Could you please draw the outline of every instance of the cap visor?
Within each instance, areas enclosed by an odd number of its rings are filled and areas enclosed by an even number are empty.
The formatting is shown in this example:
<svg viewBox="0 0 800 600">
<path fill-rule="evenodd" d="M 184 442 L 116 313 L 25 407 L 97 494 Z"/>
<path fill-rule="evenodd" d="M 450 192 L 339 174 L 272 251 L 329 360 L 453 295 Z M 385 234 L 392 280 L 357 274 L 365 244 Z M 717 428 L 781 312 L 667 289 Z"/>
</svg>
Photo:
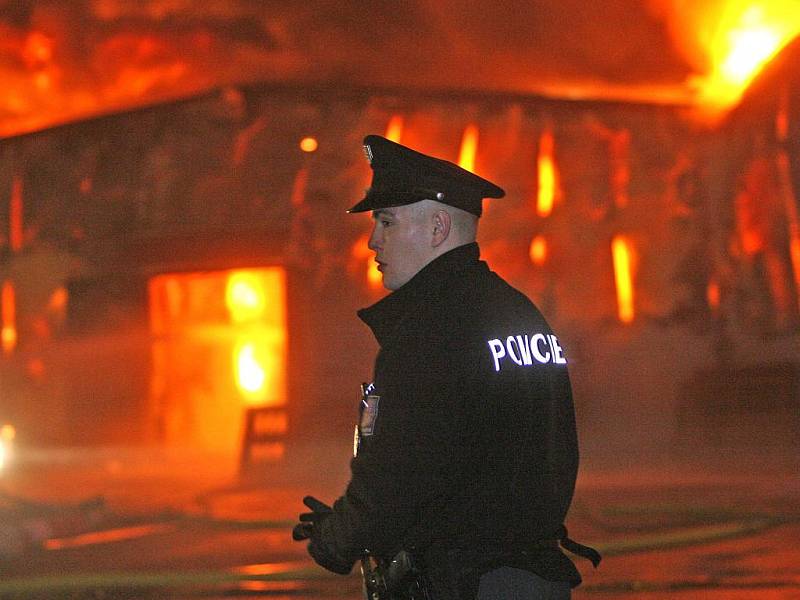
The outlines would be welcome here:
<svg viewBox="0 0 800 600">
<path fill-rule="evenodd" d="M 391 191 L 383 192 L 370 190 L 362 200 L 346 211 L 349 213 L 356 213 L 369 211 L 397 206 L 402 206 L 410 204 L 426 199 L 427 195 L 411 192 L 399 192 Z"/>
</svg>

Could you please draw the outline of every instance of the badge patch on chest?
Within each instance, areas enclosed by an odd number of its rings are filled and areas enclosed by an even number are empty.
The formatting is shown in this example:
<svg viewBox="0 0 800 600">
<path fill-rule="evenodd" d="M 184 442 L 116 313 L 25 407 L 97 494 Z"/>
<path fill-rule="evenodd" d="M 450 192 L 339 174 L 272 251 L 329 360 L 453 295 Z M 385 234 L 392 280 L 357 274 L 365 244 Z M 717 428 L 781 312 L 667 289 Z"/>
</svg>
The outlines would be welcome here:
<svg viewBox="0 0 800 600">
<path fill-rule="evenodd" d="M 363 401 L 359 428 L 362 436 L 369 436 L 373 434 L 379 406 L 380 396 L 374 395 L 368 395 Z"/>
</svg>

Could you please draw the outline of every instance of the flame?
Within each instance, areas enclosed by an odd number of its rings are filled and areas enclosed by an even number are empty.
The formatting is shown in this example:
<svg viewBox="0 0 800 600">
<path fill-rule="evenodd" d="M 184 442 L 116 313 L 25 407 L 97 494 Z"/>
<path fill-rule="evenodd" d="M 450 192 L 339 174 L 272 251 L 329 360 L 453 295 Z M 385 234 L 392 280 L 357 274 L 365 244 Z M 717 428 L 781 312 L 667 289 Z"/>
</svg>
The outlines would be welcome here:
<svg viewBox="0 0 800 600">
<path fill-rule="evenodd" d="M 281 406 L 286 404 L 287 364 L 286 272 L 278 266 L 228 271 L 166 274 L 153 277 L 149 282 L 152 346 L 151 402 L 157 407 L 159 434 L 166 443 L 190 443 L 225 452 L 234 452 L 240 448 L 242 408 L 254 406 Z M 239 401 L 231 402 L 232 396 Z"/>
<path fill-rule="evenodd" d="M 17 344 L 16 311 L 16 296 L 14 284 L 11 281 L 7 280 L 3 282 L 2 289 L 0 293 L 0 304 L 2 308 L 2 327 L 0 335 L 2 343 L 2 347 L 5 354 L 9 354 L 13 351 Z"/>
<path fill-rule="evenodd" d="M 244 342 L 234 349 L 234 368 L 236 384 L 249 404 L 258 405 L 263 403 L 267 395 L 267 366 L 268 360 L 263 351 L 253 342 Z"/>
<path fill-rule="evenodd" d="M 630 242 L 622 236 L 617 235 L 612 239 L 612 252 L 616 284 L 618 308 L 618 318 L 624 323 L 629 323 L 633 321 L 634 317 L 634 293 L 632 275 L 632 248 Z"/>
<path fill-rule="evenodd" d="M 234 349 L 233 354 L 235 382 L 246 402 L 251 405 L 278 404 L 284 401 L 282 394 L 274 394 L 270 398 L 270 390 L 274 387 L 269 376 L 271 365 L 280 364 L 280 349 L 275 347 L 284 336 L 279 332 L 271 332 L 263 327 L 263 322 L 268 306 L 272 308 L 278 304 L 279 291 L 275 290 L 269 297 L 272 302 L 268 304 L 265 287 L 269 282 L 261 272 L 254 270 L 240 270 L 229 273 L 226 294 L 226 304 L 234 324 L 250 324 L 242 340 Z"/>
<path fill-rule="evenodd" d="M 262 283 L 257 274 L 250 271 L 234 271 L 229 275 L 226 292 L 226 304 L 230 313 L 233 323 L 240 323 L 259 319 L 264 313 L 266 306 L 266 300 Z"/>
<path fill-rule="evenodd" d="M 538 266 L 542 266 L 545 262 L 547 258 L 548 246 L 546 238 L 542 235 L 536 235 L 531 242 L 529 249 L 529 255 L 532 263 Z"/>
<path fill-rule="evenodd" d="M 385 137 L 393 142 L 400 143 L 404 124 L 402 115 L 393 115 L 389 122 L 385 133 Z"/>
<path fill-rule="evenodd" d="M 190 3 L 173 0 L 146 3 L 94 0 L 86 11 L 61 10 L 61 3 L 38 3 L 30 19 L 36 26 L 30 30 L 9 15 L 0 16 L 0 69 L 2 77 L 0 136 L 13 135 L 97 115 L 183 98 L 217 89 L 221 86 L 246 84 L 256 81 L 297 81 L 314 72 L 324 80 L 326 73 L 336 73 L 339 55 L 356 55 L 358 40 L 342 38 L 338 53 L 293 39 L 287 31 L 315 31 L 314 18 L 325 22 L 323 37 L 341 29 L 336 19 L 310 11 L 306 16 L 283 14 L 254 3 L 247 10 L 221 8 L 237 3 L 210 3 L 218 8 L 193 10 Z M 722 0 L 690 2 L 683 0 L 649 0 L 642 3 L 667 20 L 693 71 L 700 74 L 687 81 L 673 81 L 669 73 L 654 72 L 652 79 L 604 77 L 611 62 L 594 74 L 549 76 L 548 64 L 538 71 L 523 74 L 513 63 L 505 69 L 478 69 L 465 85 L 478 89 L 517 93 L 521 90 L 557 98 L 622 100 L 684 105 L 696 101 L 733 102 L 760 67 L 798 33 L 797 0 Z M 455 63 L 445 57 L 427 65 L 428 74 L 420 73 L 397 82 L 390 67 L 379 79 L 403 87 L 428 83 L 435 72 L 437 84 L 447 88 L 460 81 L 459 70 L 444 71 Z M 520 50 L 513 40 L 502 40 L 500 53 Z M 391 50 L 383 57 L 390 61 L 406 56 L 403 50 Z M 367 63 L 356 60 L 351 66 L 356 79 Z M 465 11 L 464 19 L 480 19 L 481 11 Z M 170 27 L 164 18 L 181 18 L 181 27 Z M 171 10 L 150 10 L 152 4 L 172 6 Z M 596 48 L 598 54 L 613 52 L 613 48 Z M 449 35 L 441 30 L 430 39 Z M 77 44 L 78 31 L 86 42 Z M 263 31 L 269 42 L 253 31 Z M 423 47 L 411 51 L 426 54 Z M 665 64 L 679 61 L 666 57 Z"/>
<path fill-rule="evenodd" d="M 710 280 L 707 286 L 706 293 L 706 297 L 709 307 L 713 312 L 717 312 L 719 309 L 721 301 L 721 290 L 718 282 L 714 280 Z"/>
<path fill-rule="evenodd" d="M 747 87 L 767 63 L 783 49 L 800 31 L 797 0 L 729 0 L 723 4 L 721 12 L 717 12 L 719 3 L 694 3 L 694 23 L 684 23 L 683 27 L 693 31 L 709 66 L 705 75 L 691 78 L 689 84 L 698 87 L 700 102 L 713 107 L 727 108 L 736 104 Z"/>
<path fill-rule="evenodd" d="M 459 166 L 471 172 L 474 172 L 475 166 L 475 161 L 477 150 L 479 133 L 478 128 L 475 124 L 470 124 L 465 129 L 462 136 L 459 158 L 458 162 Z"/>
<path fill-rule="evenodd" d="M 539 141 L 538 160 L 538 182 L 537 205 L 537 214 L 541 217 L 546 217 L 551 214 L 556 198 L 558 190 L 558 174 L 553 155 L 554 145 L 553 135 L 551 129 L 545 129 L 542 133 Z"/>
</svg>

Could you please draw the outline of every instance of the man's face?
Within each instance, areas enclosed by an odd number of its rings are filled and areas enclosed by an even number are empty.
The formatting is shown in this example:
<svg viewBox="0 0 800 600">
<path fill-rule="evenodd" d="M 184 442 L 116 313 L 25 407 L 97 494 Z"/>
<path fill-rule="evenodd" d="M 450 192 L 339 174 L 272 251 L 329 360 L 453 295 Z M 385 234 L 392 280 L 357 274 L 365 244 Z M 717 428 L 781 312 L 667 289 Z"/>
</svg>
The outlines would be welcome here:
<svg viewBox="0 0 800 600">
<path fill-rule="evenodd" d="M 367 246 L 376 253 L 375 259 L 382 274 L 384 287 L 390 290 L 397 290 L 406 283 L 433 258 L 432 235 L 432 224 L 426 216 L 427 212 L 418 203 L 375 210 L 372 215 L 374 223 L 372 233 Z"/>
</svg>

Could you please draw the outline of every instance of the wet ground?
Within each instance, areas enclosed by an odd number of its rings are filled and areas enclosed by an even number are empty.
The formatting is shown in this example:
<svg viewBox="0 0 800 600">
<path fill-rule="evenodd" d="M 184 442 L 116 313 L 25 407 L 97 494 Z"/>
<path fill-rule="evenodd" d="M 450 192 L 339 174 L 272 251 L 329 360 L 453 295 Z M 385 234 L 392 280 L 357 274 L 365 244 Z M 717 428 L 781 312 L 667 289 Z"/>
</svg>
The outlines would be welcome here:
<svg viewBox="0 0 800 600">
<path fill-rule="evenodd" d="M 359 577 L 336 577 L 320 569 L 307 559 L 302 544 L 293 543 L 288 532 L 307 492 L 331 500 L 347 479 L 346 443 L 289 449 L 286 459 L 277 464 L 263 464 L 245 476 L 238 473 L 236 460 L 154 449 L 32 450 L 21 452 L 0 485 L 0 598 L 359 598 Z M 650 600 L 699 598 L 722 599 L 800 599 L 800 469 L 794 452 L 741 451 L 688 453 L 680 458 L 642 457 L 584 464 L 568 526 L 574 539 L 596 546 L 605 556 L 599 570 L 579 559 L 584 585 L 573 594 L 575 598 Z"/>
</svg>

